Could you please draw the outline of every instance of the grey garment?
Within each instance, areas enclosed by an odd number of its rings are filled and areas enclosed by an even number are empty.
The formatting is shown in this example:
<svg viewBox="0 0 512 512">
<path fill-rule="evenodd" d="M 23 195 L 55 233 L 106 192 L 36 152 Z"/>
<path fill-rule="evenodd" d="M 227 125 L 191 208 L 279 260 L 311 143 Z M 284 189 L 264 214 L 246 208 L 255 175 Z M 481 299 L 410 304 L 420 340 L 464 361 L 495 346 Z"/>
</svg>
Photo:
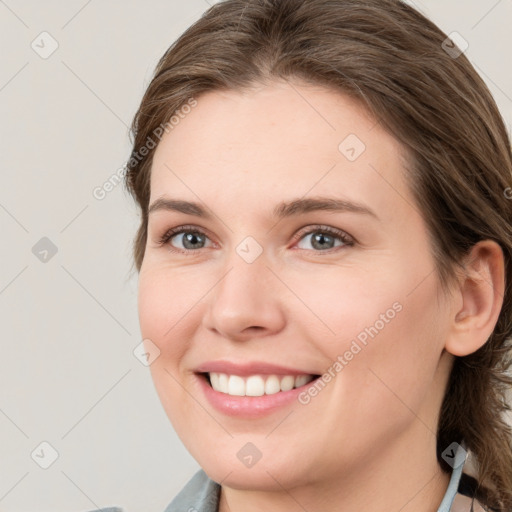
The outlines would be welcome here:
<svg viewBox="0 0 512 512">
<path fill-rule="evenodd" d="M 218 506 L 221 486 L 209 478 L 203 470 L 199 470 L 187 483 L 173 500 L 166 508 L 164 512 L 218 512 Z M 126 512 L 123 508 L 115 507 L 90 510 L 89 512 Z"/>
<path fill-rule="evenodd" d="M 218 512 L 221 486 L 207 476 L 202 469 L 197 471 L 178 494 L 166 508 L 163 512 Z M 453 461 L 453 469 L 447 490 L 437 512 L 479 512 L 484 510 L 476 500 L 468 497 L 462 491 L 461 479 L 468 456 L 464 446 L 458 445 L 455 451 L 451 453 Z M 125 512 L 121 508 L 103 508 L 92 512 Z"/>
<path fill-rule="evenodd" d="M 124 512 L 124 509 L 117 507 L 108 507 L 106 508 L 96 509 L 89 512 Z"/>
<path fill-rule="evenodd" d="M 209 478 L 201 468 L 191 479 L 167 507 L 164 512 L 218 512 L 220 494 L 221 486 Z"/>
</svg>

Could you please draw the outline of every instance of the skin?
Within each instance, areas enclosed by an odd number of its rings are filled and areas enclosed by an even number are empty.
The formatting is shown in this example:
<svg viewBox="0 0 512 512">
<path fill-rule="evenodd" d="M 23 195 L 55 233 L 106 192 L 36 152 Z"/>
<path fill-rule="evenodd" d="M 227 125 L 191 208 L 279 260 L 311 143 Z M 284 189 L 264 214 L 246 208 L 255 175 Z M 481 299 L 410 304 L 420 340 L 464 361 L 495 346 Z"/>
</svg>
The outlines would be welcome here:
<svg viewBox="0 0 512 512">
<path fill-rule="evenodd" d="M 214 215 L 210 220 L 179 212 L 159 210 L 150 213 L 146 251 L 139 277 L 139 317 L 142 335 L 161 351 L 150 367 L 156 389 L 167 414 L 181 440 L 208 475 L 222 485 L 220 512 L 297 511 L 436 512 L 450 480 L 437 464 L 435 437 L 438 414 L 454 355 L 466 355 L 478 349 L 491 334 L 501 309 L 504 279 L 502 249 L 488 240 L 476 245 L 468 259 L 467 272 L 449 294 L 442 294 L 430 251 L 425 224 L 404 181 L 406 161 L 400 144 L 353 100 L 337 92 L 296 82 L 273 82 L 242 93 L 233 91 L 210 92 L 198 98 L 198 104 L 158 145 L 153 160 L 150 203 L 165 196 L 200 203 Z M 322 375 L 365 328 L 371 326 L 397 301 L 403 308 L 306 406 L 296 402 L 264 417 L 250 420 L 224 415 L 213 409 L 202 393 L 193 370 L 202 362 L 223 359 L 240 362 L 256 360 L 282 364 Z M 365 203 L 379 218 L 352 212 L 315 211 L 277 221 L 271 211 L 282 200 L 327 196 Z M 161 247 L 157 240 L 170 228 L 189 224 L 206 233 L 187 254 L 172 251 L 186 250 L 182 233 Z M 340 229 L 355 240 L 353 247 L 336 240 L 321 250 L 310 235 L 319 225 Z M 350 134 L 355 134 L 367 147 L 355 161 L 349 161 L 337 147 Z M 235 248 L 250 235 L 264 251 L 252 264 L 241 258 Z M 263 457 L 250 469 L 240 462 L 236 453 L 249 441 L 261 451 Z"/>
</svg>

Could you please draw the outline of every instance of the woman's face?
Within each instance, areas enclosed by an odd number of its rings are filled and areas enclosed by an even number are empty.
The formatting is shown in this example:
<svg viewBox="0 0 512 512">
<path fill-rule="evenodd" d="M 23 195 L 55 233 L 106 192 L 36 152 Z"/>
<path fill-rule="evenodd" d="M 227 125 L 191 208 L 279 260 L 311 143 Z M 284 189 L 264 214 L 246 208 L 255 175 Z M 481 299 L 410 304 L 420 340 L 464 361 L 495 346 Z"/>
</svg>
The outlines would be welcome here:
<svg viewBox="0 0 512 512">
<path fill-rule="evenodd" d="M 160 141 L 153 160 L 147 245 L 139 279 L 139 311 L 141 332 L 150 353 L 159 355 L 150 366 L 156 389 L 170 421 L 190 453 L 212 478 L 234 488 L 279 488 L 355 475 L 373 460 L 398 452 L 417 457 L 425 446 L 434 454 L 437 417 L 452 357 L 444 351 L 450 310 L 439 288 L 424 222 L 402 175 L 406 172 L 398 143 L 348 97 L 322 88 L 280 82 L 247 92 L 211 92 L 196 99 L 197 103 Z M 160 245 L 159 240 L 172 228 L 187 227 Z M 213 371 L 214 391 L 203 374 Z M 173 206 L 160 200 L 180 201 Z M 318 381 L 306 382 L 324 373 Z"/>
</svg>

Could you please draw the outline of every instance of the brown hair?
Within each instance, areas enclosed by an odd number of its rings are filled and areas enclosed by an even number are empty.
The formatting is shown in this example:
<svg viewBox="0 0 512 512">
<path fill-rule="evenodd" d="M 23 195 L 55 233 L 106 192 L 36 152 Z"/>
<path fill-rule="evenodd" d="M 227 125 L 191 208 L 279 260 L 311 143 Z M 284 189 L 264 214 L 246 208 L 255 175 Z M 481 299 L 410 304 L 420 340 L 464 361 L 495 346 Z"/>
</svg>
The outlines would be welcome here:
<svg viewBox="0 0 512 512">
<path fill-rule="evenodd" d="M 140 270 L 146 246 L 151 167 L 155 142 L 173 115 L 192 98 L 213 90 L 239 90 L 274 79 L 296 79 L 326 86 L 360 101 L 403 146 L 411 157 L 407 175 L 418 206 L 427 224 L 438 275 L 445 290 L 454 279 L 464 257 L 476 242 L 486 239 L 494 240 L 502 247 L 505 260 L 505 292 L 503 306 L 493 333 L 481 349 L 465 357 L 456 357 L 440 413 L 437 436 L 437 459 L 445 472 L 451 471 L 440 455 L 453 442 L 465 443 L 477 465 L 477 499 L 501 512 L 512 510 L 512 434 L 504 415 L 509 409 L 506 393 L 512 385 L 512 378 L 507 372 L 511 364 L 510 338 L 512 330 L 512 201 L 506 197 L 512 183 L 512 158 L 509 138 L 497 107 L 489 91 L 464 54 L 458 55 L 446 45 L 446 35 L 434 24 L 414 9 L 398 0 L 227 0 L 211 8 L 173 43 L 160 60 L 132 123 L 133 151 L 127 165 L 126 186 L 140 207 L 142 218 L 133 246 L 135 266 Z"/>
</svg>

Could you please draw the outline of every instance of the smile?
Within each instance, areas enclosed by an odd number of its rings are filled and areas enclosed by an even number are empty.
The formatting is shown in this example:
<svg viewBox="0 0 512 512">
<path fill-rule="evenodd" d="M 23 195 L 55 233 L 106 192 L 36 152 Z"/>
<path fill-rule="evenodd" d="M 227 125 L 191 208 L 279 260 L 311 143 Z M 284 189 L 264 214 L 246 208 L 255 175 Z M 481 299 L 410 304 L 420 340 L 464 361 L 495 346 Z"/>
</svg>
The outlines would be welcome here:
<svg viewBox="0 0 512 512">
<path fill-rule="evenodd" d="M 251 375 L 247 376 L 231 375 L 224 373 L 210 372 L 205 374 L 210 385 L 215 391 L 233 396 L 250 396 L 259 397 L 265 395 L 270 395 L 286 391 L 303 386 L 316 378 L 314 375 Z"/>
</svg>

